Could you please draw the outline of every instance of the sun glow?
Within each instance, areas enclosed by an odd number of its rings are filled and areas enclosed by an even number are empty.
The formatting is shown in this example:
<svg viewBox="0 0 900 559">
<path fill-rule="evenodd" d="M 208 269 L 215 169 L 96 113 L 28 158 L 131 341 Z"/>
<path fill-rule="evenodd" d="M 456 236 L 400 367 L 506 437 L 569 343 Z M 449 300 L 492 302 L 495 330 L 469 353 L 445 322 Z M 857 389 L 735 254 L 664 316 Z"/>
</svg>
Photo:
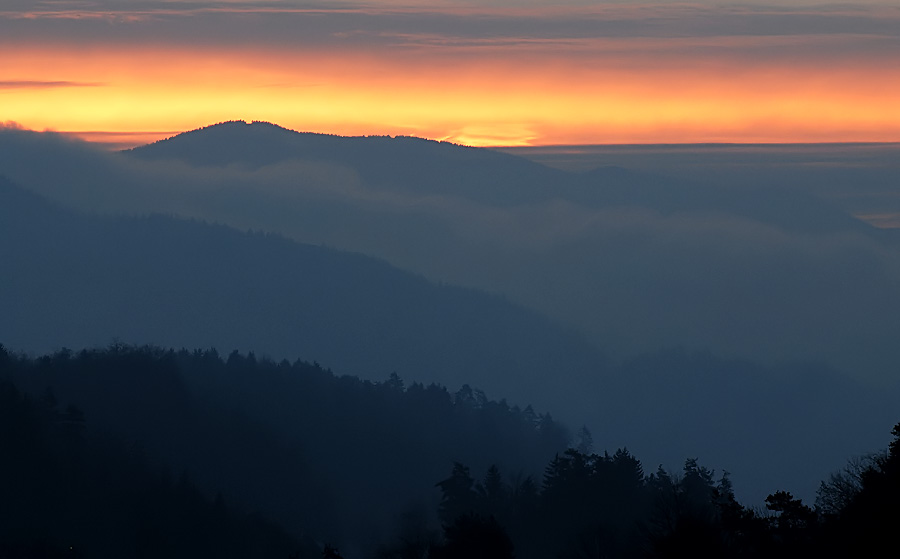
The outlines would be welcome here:
<svg viewBox="0 0 900 559">
<path fill-rule="evenodd" d="M 28 128 L 74 132 L 93 139 L 116 134 L 118 143 L 137 143 L 221 121 L 235 119 L 271 121 L 293 129 L 350 135 L 405 134 L 481 146 L 604 143 L 900 141 L 900 69 L 840 63 L 827 67 L 773 62 L 737 65 L 729 58 L 688 60 L 672 66 L 631 54 L 628 63 L 611 59 L 525 55 L 515 52 L 495 52 L 482 56 L 424 56 L 419 53 L 393 57 L 336 52 L 327 53 L 136 47 L 85 51 L 23 46 L 7 49 L 0 61 L 0 120 L 14 121 Z"/>
</svg>

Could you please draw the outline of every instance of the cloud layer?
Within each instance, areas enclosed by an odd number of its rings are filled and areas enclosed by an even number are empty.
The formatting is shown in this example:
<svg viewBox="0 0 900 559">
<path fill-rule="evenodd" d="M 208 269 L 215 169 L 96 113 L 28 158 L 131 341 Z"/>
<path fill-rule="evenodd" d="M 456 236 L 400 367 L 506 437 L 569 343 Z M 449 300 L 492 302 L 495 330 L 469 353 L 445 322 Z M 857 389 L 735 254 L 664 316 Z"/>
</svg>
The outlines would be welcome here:
<svg viewBox="0 0 900 559">
<path fill-rule="evenodd" d="M 532 186 L 526 178 L 539 172 L 501 161 L 483 190 L 479 176 L 447 173 L 444 181 L 403 172 L 402 165 L 412 165 L 440 146 L 423 145 L 421 154 L 405 163 L 384 159 L 389 150 L 361 167 L 343 147 L 333 157 L 315 156 L 200 166 L 179 160 L 143 161 L 112 154 L 57 136 L 10 130 L 4 133 L 1 167 L 7 176 L 52 198 L 92 211 L 161 212 L 200 218 L 246 228 L 278 231 L 295 239 L 375 255 L 434 279 L 499 292 L 583 331 L 610 353 L 623 355 L 664 346 L 711 348 L 722 353 L 771 360 L 819 360 L 870 378 L 892 379 L 897 354 L 900 254 L 895 239 L 854 220 L 820 198 L 861 194 L 896 197 L 895 191 L 881 192 L 895 182 L 896 170 L 857 176 L 849 183 L 844 168 L 804 175 L 802 164 L 783 168 L 784 183 L 772 184 L 765 170 L 748 174 L 739 165 L 720 162 L 712 176 L 747 175 L 739 183 L 698 186 L 694 183 L 605 169 L 585 176 L 542 176 L 538 182 L 561 189 L 558 194 Z M 504 205 L 485 196 L 504 189 L 511 193 Z M 380 161 L 395 173 L 372 174 Z"/>
</svg>

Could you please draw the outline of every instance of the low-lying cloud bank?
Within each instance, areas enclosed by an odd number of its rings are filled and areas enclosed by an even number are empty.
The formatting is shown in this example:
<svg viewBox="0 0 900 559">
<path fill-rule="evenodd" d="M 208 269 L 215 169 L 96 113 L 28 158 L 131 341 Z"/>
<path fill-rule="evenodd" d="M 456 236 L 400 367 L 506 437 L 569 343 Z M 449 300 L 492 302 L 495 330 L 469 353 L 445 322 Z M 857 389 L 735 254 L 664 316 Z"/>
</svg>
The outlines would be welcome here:
<svg viewBox="0 0 900 559">
<path fill-rule="evenodd" d="M 109 153 L 53 133 L 36 133 L 8 127 L 0 131 L 0 174 L 60 204 L 91 213 L 142 215 L 159 212 L 283 234 L 296 240 L 370 254 L 438 281 L 486 289 L 542 312 L 562 325 L 579 330 L 621 366 L 584 358 L 585 367 L 546 365 L 545 374 L 522 378 L 501 358 L 473 378 L 464 365 L 451 370 L 400 370 L 410 380 L 470 383 L 491 388 L 490 396 L 542 402 L 555 416 L 591 425 L 599 447 L 627 446 L 648 460 L 675 465 L 688 452 L 747 481 L 747 493 L 757 500 L 779 480 L 808 498 L 818 480 L 848 455 L 877 447 L 879 440 L 865 441 L 865 433 L 880 433 L 894 423 L 890 403 L 896 391 L 897 333 L 900 329 L 900 251 L 895 235 L 865 225 L 803 187 L 779 188 L 748 183 L 703 185 L 615 167 L 581 175 L 559 172 L 492 152 L 405 138 L 351 139 L 297 135 L 265 125 L 240 124 L 211 131 L 239 138 L 252 130 L 253 142 L 230 147 L 195 133 L 196 144 L 163 142 L 155 152 Z M 223 332 L 219 343 L 209 332 L 181 343 L 244 344 L 237 332 Z M 779 476 L 794 463 L 806 463 L 791 480 Z M 180 345 L 171 335 L 163 340 L 125 340 Z M 348 361 L 344 373 L 365 374 Z M 338 348 L 333 355 L 354 356 L 348 348 Z M 310 358 L 316 355 L 273 355 Z"/>
<path fill-rule="evenodd" d="M 6 129 L 1 135 L 0 173 L 48 197 L 87 211 L 137 213 L 160 212 L 284 234 L 296 240 L 374 255 L 434 279 L 498 292 L 579 329 L 610 354 L 621 356 L 661 347 L 702 348 L 763 361 L 818 360 L 865 378 L 892 382 L 900 351 L 893 338 L 900 329 L 900 251 L 893 235 L 858 222 L 802 188 L 769 188 L 767 184 L 730 187 L 726 184 L 699 187 L 688 182 L 609 168 L 592 175 L 553 174 L 543 178 L 555 184 L 529 184 L 517 168 L 524 163 L 513 158 L 488 161 L 483 171 L 472 166 L 459 172 L 459 190 L 453 191 L 453 177 L 439 188 L 422 175 L 392 169 L 390 138 L 381 159 L 348 159 L 339 151 L 309 161 L 302 153 L 260 165 L 246 160 L 223 165 L 201 165 L 169 157 L 147 160 L 125 153 L 106 153 L 56 135 Z M 415 146 L 438 158 L 461 148 L 423 141 Z M 494 203 L 483 190 L 510 191 L 506 205 Z M 484 178 L 489 175 L 482 191 L 466 186 Z M 384 160 L 380 175 L 371 169 Z M 406 149 L 397 142 L 396 158 Z"/>
</svg>

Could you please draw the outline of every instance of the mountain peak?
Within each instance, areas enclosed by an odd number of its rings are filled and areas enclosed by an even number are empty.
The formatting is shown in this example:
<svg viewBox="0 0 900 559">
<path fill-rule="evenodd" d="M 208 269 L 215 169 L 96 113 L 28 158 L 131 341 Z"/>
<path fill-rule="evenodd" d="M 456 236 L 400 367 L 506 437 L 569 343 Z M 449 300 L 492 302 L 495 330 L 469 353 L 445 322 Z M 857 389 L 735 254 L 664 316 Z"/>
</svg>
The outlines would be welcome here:
<svg viewBox="0 0 900 559">
<path fill-rule="evenodd" d="M 257 167 L 300 156 L 308 150 L 308 145 L 317 138 L 338 138 L 333 136 L 291 130 L 269 122 L 236 120 L 222 122 L 185 132 L 147 145 L 125 150 L 126 154 L 144 159 L 178 159 L 200 166 L 223 166 L 231 164 L 240 164 Z"/>
<path fill-rule="evenodd" d="M 450 142 L 438 141 L 412 136 L 371 135 L 367 136 L 345 136 L 334 134 L 315 132 L 298 131 L 267 121 L 228 120 L 187 131 L 157 141 L 150 144 L 129 149 L 123 152 L 144 156 L 152 156 L 151 152 L 160 147 L 175 144 L 181 149 L 189 142 L 234 142 L 246 144 L 262 141 L 277 142 L 296 142 L 304 140 L 309 141 L 327 139 L 338 141 L 390 140 L 445 145 L 463 148 L 467 147 Z"/>
<path fill-rule="evenodd" d="M 134 153 L 140 152 L 152 146 L 166 145 L 172 142 L 182 142 L 188 139 L 195 140 L 202 138 L 206 140 L 212 138 L 228 139 L 232 141 L 245 141 L 255 136 L 279 134 L 289 135 L 302 133 L 265 121 L 254 121 L 230 120 L 179 133 L 173 136 L 156 141 L 144 146 L 140 146 L 122 151 Z"/>
<path fill-rule="evenodd" d="M 232 164 L 254 169 L 291 160 L 313 161 L 351 170 L 370 187 L 394 189 L 428 195 L 464 197 L 494 205 L 514 205 L 544 200 L 557 194 L 551 185 L 560 184 L 564 173 L 516 156 L 483 148 L 477 148 L 407 136 L 345 136 L 295 131 L 267 122 L 228 121 L 186 132 L 165 140 L 129 150 L 126 155 L 149 160 L 179 160 L 194 166 L 224 167 Z"/>
</svg>

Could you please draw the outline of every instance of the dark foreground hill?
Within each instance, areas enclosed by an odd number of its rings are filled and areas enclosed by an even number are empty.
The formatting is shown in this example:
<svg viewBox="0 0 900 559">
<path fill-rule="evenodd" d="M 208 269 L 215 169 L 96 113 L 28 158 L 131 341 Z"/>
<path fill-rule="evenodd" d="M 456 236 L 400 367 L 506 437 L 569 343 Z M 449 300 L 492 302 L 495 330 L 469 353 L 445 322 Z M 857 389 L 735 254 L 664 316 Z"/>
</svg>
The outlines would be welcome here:
<svg viewBox="0 0 900 559">
<path fill-rule="evenodd" d="M 468 385 L 453 395 L 440 386 L 406 385 L 396 374 L 380 384 L 336 375 L 313 363 L 269 361 L 234 352 L 225 359 L 214 350 L 176 351 L 114 344 L 103 350 L 62 351 L 32 359 L 0 350 L 0 557 L 29 559 L 145 557 L 267 557 L 496 559 L 562 557 L 668 558 L 675 557 L 845 557 L 882 555 L 894 540 L 900 493 L 900 424 L 896 424 L 888 451 L 853 460 L 819 486 L 815 510 L 780 485 L 769 487 L 764 510 L 737 502 L 730 474 L 715 472 L 691 457 L 680 471 L 646 467 L 628 449 L 593 454 L 590 434 L 582 430 L 574 447 L 565 451 L 565 434 L 550 417 L 489 400 Z"/>
<path fill-rule="evenodd" d="M 176 346 L 240 348 L 279 358 L 304 355 L 349 374 L 382 379 L 395 370 L 406 378 L 455 386 L 474 381 L 490 394 L 502 393 L 517 402 L 530 401 L 542 407 L 562 407 L 571 386 L 588 384 L 604 364 L 600 355 L 578 337 L 497 296 L 466 289 L 437 285 L 373 258 L 290 241 L 280 237 L 164 217 L 128 218 L 91 217 L 63 210 L 6 182 L 0 183 L 0 259 L 5 267 L 0 282 L 0 339 L 14 349 L 36 350 L 103 345 L 115 340 Z"/>
<path fill-rule="evenodd" d="M 175 478 L 170 471 L 155 466 L 131 438 L 102 436 L 92 421 L 86 424 L 82 409 L 72 405 L 60 406 L 51 390 L 39 395 L 24 393 L 4 378 L 10 371 L 9 362 L 0 365 L 0 555 L 5 559 L 69 559 L 131 557 L 226 557 L 235 559 L 285 557 L 291 554 L 307 559 L 320 557 L 312 540 L 302 542 L 258 515 L 239 512 L 225 502 L 220 494 L 214 499 L 200 490 L 185 474 Z M 0 362 L 7 357 L 0 348 Z"/>
<path fill-rule="evenodd" d="M 214 350 L 178 351 L 117 345 L 101 350 L 63 351 L 33 359 L 9 353 L 0 345 L 0 520 L 0 558 L 6 544 L 87 547 L 86 557 L 157 557 L 216 556 L 221 545 L 235 544 L 225 557 L 245 549 L 247 557 L 287 557 L 289 546 L 308 548 L 309 541 L 337 544 L 348 550 L 372 547 L 408 523 L 434 526 L 435 485 L 458 459 L 484 470 L 493 463 L 516 476 L 538 476 L 544 463 L 567 446 L 567 433 L 548 416 L 487 399 L 480 391 L 465 386 L 454 394 L 437 385 L 406 384 L 396 374 L 379 384 L 335 374 L 315 364 L 299 361 L 278 363 L 235 352 L 224 358 Z M 246 513 L 254 512 L 277 522 L 291 537 Z M 103 529 L 116 533 L 104 539 Z M 203 547 L 204 538 L 218 538 Z M 263 547 L 270 531 L 268 552 Z"/>
</svg>

